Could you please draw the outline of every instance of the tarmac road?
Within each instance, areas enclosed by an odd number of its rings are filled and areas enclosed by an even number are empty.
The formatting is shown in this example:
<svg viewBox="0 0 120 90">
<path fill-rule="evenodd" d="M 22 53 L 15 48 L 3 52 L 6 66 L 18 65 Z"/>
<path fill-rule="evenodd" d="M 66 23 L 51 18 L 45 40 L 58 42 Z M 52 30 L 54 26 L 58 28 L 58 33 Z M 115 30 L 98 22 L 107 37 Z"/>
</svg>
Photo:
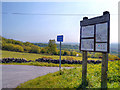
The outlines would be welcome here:
<svg viewBox="0 0 120 90">
<path fill-rule="evenodd" d="M 2 65 L 2 88 L 14 88 L 18 86 L 19 84 L 35 78 L 39 76 L 46 75 L 46 74 L 55 72 L 59 70 L 59 67 L 47 67 L 35 66 L 21 65 Z M 66 69 L 70 69 L 72 67 L 65 67 Z"/>
</svg>

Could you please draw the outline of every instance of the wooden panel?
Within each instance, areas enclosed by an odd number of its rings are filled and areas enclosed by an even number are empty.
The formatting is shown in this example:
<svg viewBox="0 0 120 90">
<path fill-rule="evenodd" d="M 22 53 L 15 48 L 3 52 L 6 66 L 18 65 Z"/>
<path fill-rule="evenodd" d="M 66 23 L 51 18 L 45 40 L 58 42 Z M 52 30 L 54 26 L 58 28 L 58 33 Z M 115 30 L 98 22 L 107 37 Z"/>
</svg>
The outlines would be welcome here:
<svg viewBox="0 0 120 90">
<path fill-rule="evenodd" d="M 85 18 L 84 17 L 82 21 L 80 21 L 80 50 L 80 51 L 84 51 L 97 52 L 105 52 L 109 53 L 110 44 L 109 46 L 110 40 L 110 15 L 108 12 L 107 14 L 100 16 L 89 19 Z M 81 49 L 82 44 L 81 40 L 83 40 L 84 39 L 94 39 L 94 50 L 88 50 L 87 48 L 85 49 Z M 97 46 L 95 45 L 99 43 L 107 43 L 107 50 L 104 50 L 102 51 L 103 50 L 99 50 L 95 47 Z M 86 33 L 85 35 L 85 32 L 85 31 L 84 30 L 92 33 L 92 34 L 90 34 Z M 95 30 L 89 30 L 85 30 L 87 29 L 93 29 L 94 26 L 94 29 Z M 102 33 L 106 35 L 102 36 Z M 85 29 L 83 30 L 82 31 L 83 27 Z M 94 36 L 93 33 L 93 31 L 94 31 Z M 106 31 L 106 33 L 103 32 Z M 88 34 L 88 36 L 86 36 L 87 34 Z M 100 34 L 101 37 L 99 37 Z M 102 30 L 103 29 L 105 30 Z"/>
</svg>

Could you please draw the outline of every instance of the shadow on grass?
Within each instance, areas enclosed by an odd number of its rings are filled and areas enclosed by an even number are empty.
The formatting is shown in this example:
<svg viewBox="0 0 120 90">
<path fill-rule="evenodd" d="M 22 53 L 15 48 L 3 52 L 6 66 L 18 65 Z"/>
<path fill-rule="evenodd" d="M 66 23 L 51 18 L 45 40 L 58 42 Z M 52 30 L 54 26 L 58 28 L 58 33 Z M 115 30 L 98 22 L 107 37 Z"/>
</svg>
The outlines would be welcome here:
<svg viewBox="0 0 120 90">
<path fill-rule="evenodd" d="M 85 82 L 87 83 L 81 83 L 77 89 L 76 90 L 84 89 L 85 90 L 88 85 L 88 81 Z"/>
</svg>

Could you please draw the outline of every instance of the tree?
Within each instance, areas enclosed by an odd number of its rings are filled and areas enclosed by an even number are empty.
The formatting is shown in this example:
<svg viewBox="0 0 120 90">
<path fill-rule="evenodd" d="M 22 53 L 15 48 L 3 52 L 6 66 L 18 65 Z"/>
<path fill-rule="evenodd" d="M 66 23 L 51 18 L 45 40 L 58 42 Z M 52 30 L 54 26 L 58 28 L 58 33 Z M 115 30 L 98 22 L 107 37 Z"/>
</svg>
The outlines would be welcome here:
<svg viewBox="0 0 120 90">
<path fill-rule="evenodd" d="M 4 45 L 3 43 L 2 49 L 5 50 L 12 51 L 23 52 L 24 51 L 23 47 L 19 45 L 15 45 L 10 43 L 7 44 L 6 42 Z"/>
<path fill-rule="evenodd" d="M 33 44 L 29 42 L 25 42 L 24 45 L 27 46 L 32 46 Z"/>
<path fill-rule="evenodd" d="M 15 41 L 14 45 L 15 44 L 20 45 L 23 45 L 23 43 L 19 41 Z"/>
<path fill-rule="evenodd" d="M 40 47 L 38 46 L 32 45 L 31 47 L 31 51 L 29 52 L 36 53 L 40 53 Z"/>
<path fill-rule="evenodd" d="M 14 51 L 21 52 L 25 51 L 24 50 L 22 46 L 18 45 L 13 45 L 14 49 Z"/>
<path fill-rule="evenodd" d="M 45 48 L 42 48 L 40 52 L 41 53 L 46 53 L 46 52 Z"/>
<path fill-rule="evenodd" d="M 13 44 L 9 44 L 5 43 L 6 44 L 3 44 L 2 48 L 3 50 L 14 51 L 14 45 Z"/>
<path fill-rule="evenodd" d="M 30 52 L 31 51 L 31 47 L 29 46 L 27 46 L 23 45 L 24 51 L 26 52 Z"/>
<path fill-rule="evenodd" d="M 55 54 L 56 54 L 57 50 L 57 49 L 56 45 L 55 40 L 49 40 L 48 45 L 48 53 L 52 55 Z"/>
<path fill-rule="evenodd" d="M 50 47 L 47 46 L 43 49 L 45 49 L 45 53 L 49 53 L 48 48 Z"/>
<path fill-rule="evenodd" d="M 64 55 L 64 50 L 61 50 L 61 55 Z M 60 55 L 60 50 L 58 50 L 58 55 Z"/>
</svg>

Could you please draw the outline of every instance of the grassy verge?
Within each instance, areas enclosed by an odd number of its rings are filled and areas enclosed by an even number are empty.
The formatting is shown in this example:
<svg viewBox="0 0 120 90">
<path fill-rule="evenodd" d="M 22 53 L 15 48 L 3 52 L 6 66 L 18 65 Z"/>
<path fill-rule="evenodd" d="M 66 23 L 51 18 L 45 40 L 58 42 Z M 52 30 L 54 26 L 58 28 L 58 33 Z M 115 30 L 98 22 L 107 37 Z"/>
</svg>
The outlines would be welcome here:
<svg viewBox="0 0 120 90">
<path fill-rule="evenodd" d="M 79 66 L 81 67 L 76 67 L 72 69 L 66 70 L 68 69 L 64 69 L 61 71 L 61 75 L 59 71 L 54 73 L 50 73 L 46 75 L 39 77 L 36 78 L 32 80 L 26 81 L 28 82 L 23 83 L 19 86 L 16 88 L 79 88 L 81 87 L 82 77 L 82 65 Z M 87 71 L 87 80 L 88 84 L 87 88 L 100 88 L 101 82 L 101 64 L 88 64 Z M 115 62 L 109 62 L 108 65 L 108 80 L 107 85 L 108 83 L 108 88 L 120 88 L 119 83 L 120 80 L 119 69 L 120 71 L 119 67 L 120 63 L 119 65 L 118 61 L 113 61 Z"/>
<path fill-rule="evenodd" d="M 59 56 L 55 55 L 34 54 L 34 53 L 22 53 L 22 52 L 4 51 L 4 50 L 2 50 L 2 58 L 7 58 L 10 57 L 10 58 L 26 58 L 27 60 L 33 60 L 34 61 L 35 59 L 42 58 L 42 57 L 46 57 L 46 58 L 59 59 Z M 74 60 L 82 60 L 82 57 L 76 57 L 76 56 L 61 56 L 62 61 L 63 59 L 67 59 L 67 58 L 73 58 Z M 99 60 L 95 58 L 88 58 L 88 60 Z M 99 59 L 100 60 L 100 59 Z"/>
<path fill-rule="evenodd" d="M 32 62 L 28 63 L 0 63 L 0 65 L 29 65 L 40 66 L 53 67 L 59 67 L 59 64 L 50 63 L 40 62 Z M 80 67 L 82 65 L 78 64 L 61 64 L 61 67 Z"/>
</svg>

